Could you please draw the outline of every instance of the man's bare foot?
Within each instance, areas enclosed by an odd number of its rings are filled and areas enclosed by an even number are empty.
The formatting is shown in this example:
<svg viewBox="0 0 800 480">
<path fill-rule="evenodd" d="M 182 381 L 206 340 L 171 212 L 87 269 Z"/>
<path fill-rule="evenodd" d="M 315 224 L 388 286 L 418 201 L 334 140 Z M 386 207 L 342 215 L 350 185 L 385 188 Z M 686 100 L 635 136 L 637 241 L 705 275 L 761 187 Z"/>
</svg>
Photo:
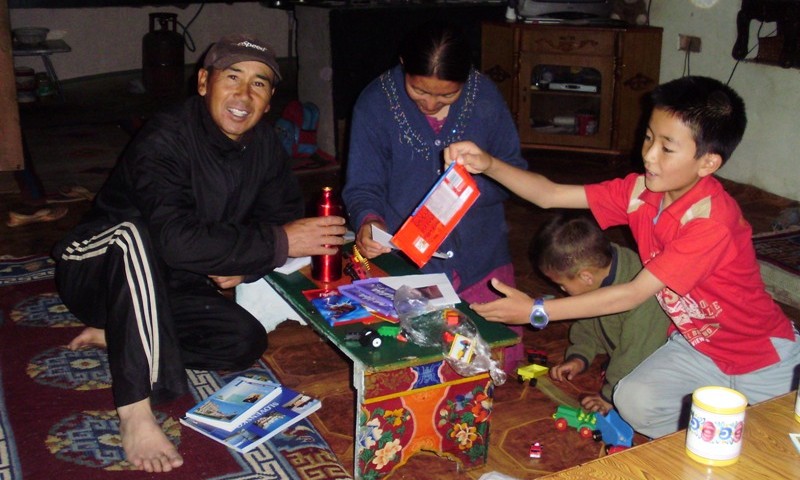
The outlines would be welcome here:
<svg viewBox="0 0 800 480">
<path fill-rule="evenodd" d="M 92 327 L 87 327 L 69 343 L 67 347 L 71 350 L 76 350 L 88 346 L 94 346 L 102 348 L 106 348 L 106 342 L 104 330 Z"/>
<path fill-rule="evenodd" d="M 120 429 L 122 444 L 127 460 L 138 469 L 150 472 L 168 472 L 183 465 L 183 459 L 156 421 L 150 406 L 149 399 L 145 399 L 135 403 L 124 406 L 117 409 L 120 420 Z"/>
</svg>

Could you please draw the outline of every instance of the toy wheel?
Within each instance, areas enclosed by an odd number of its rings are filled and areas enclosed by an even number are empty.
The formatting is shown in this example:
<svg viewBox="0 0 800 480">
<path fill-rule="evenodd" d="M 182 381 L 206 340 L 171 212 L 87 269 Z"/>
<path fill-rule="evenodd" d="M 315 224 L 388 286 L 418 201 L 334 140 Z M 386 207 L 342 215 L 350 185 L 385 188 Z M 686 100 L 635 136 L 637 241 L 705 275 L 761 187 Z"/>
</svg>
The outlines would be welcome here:
<svg viewBox="0 0 800 480">
<path fill-rule="evenodd" d="M 537 385 L 538 381 L 536 378 L 532 378 L 529 382 L 529 384 L 531 387 L 535 387 Z"/>
<path fill-rule="evenodd" d="M 560 431 L 564 431 L 568 428 L 568 424 L 567 420 L 563 418 L 556 419 L 555 426 L 556 430 Z"/>
<path fill-rule="evenodd" d="M 595 441 L 602 441 L 603 437 L 602 436 L 602 432 L 598 430 L 596 430 L 592 432 L 592 439 Z"/>
<path fill-rule="evenodd" d="M 581 427 L 579 431 L 580 436 L 583 438 L 587 439 L 592 438 L 593 432 L 592 430 L 587 427 Z"/>
<path fill-rule="evenodd" d="M 371 329 L 367 329 L 362 332 L 359 340 L 362 345 L 366 347 L 374 348 L 378 348 L 382 343 L 382 339 L 376 331 Z"/>
<path fill-rule="evenodd" d="M 520 384 L 524 384 L 525 382 L 525 380 L 520 376 L 517 377 L 517 382 Z"/>
</svg>

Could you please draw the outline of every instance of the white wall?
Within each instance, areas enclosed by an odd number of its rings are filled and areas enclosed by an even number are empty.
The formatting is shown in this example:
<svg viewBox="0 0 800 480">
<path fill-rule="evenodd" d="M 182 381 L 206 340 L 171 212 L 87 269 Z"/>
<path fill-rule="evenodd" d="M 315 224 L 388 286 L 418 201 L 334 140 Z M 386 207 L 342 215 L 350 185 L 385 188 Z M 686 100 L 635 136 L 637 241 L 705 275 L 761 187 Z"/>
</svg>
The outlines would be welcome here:
<svg viewBox="0 0 800 480">
<path fill-rule="evenodd" d="M 158 12 L 176 13 L 180 24 L 186 25 L 197 12 L 201 4 L 189 4 L 185 10 L 174 6 L 152 7 L 66 8 L 62 9 L 10 9 L 11 28 L 34 26 L 47 27 L 52 31 L 49 38 L 62 37 L 71 46 L 72 52 L 52 55 L 51 60 L 61 80 L 113 72 L 142 69 L 142 38 L 149 30 L 149 13 Z M 253 33 L 263 40 L 273 45 L 279 58 L 288 56 L 289 14 L 283 10 L 268 8 L 256 2 L 245 2 L 230 4 L 218 3 L 206 4 L 201 13 L 188 28 L 196 47 L 194 52 L 184 50 L 186 64 L 193 64 L 209 45 L 225 34 L 243 32 Z M 37 71 L 44 71 L 40 57 L 15 57 L 15 66 L 31 66 Z M 179 24 L 176 31 L 183 33 Z"/>
<path fill-rule="evenodd" d="M 760 64 L 741 62 L 736 68 L 730 84 L 743 98 L 747 106 L 748 125 L 744 138 L 732 157 L 720 171 L 720 176 L 735 181 L 754 185 L 770 192 L 800 201 L 800 186 L 798 171 L 800 160 L 800 123 L 797 119 L 800 105 L 800 70 Z M 736 63 L 730 54 L 736 38 L 736 17 L 741 2 L 733 0 L 652 0 L 651 25 L 664 27 L 661 68 L 661 82 L 682 76 L 685 54 L 677 50 L 678 34 L 688 34 L 702 37 L 702 51 L 690 56 L 691 75 L 710 76 L 726 83 Z M 754 45 L 759 22 L 752 21 L 749 45 Z M 762 30 L 762 35 L 774 31 L 774 23 L 767 23 Z M 710 8 L 700 8 L 695 5 L 714 3 Z"/>
</svg>

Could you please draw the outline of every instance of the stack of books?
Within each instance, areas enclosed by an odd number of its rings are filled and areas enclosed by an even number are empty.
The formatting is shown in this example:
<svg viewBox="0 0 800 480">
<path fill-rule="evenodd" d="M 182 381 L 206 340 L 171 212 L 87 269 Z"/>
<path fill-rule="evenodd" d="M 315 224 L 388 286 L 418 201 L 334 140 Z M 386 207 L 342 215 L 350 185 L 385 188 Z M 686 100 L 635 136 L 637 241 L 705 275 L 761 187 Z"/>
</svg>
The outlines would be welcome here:
<svg viewBox="0 0 800 480">
<path fill-rule="evenodd" d="M 241 453 L 246 453 L 317 410 L 322 406 L 320 401 L 274 382 L 259 380 L 239 375 L 222 388 L 190 409 L 179 421 L 184 425 Z"/>
</svg>

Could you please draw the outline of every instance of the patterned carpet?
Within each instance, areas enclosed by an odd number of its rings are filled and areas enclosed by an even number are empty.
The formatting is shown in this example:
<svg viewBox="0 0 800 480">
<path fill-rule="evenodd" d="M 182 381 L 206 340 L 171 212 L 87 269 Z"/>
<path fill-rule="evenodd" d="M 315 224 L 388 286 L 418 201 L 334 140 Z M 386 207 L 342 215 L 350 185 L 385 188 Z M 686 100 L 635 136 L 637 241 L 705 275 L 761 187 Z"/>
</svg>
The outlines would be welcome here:
<svg viewBox="0 0 800 480">
<path fill-rule="evenodd" d="M 188 371 L 191 394 L 168 403 L 155 406 L 155 413 L 165 432 L 178 446 L 185 460 L 184 466 L 168 474 L 149 475 L 131 469 L 120 446 L 117 415 L 111 403 L 110 378 L 105 351 L 93 348 L 73 352 L 63 347 L 82 328 L 80 322 L 68 312 L 55 292 L 52 263 L 47 257 L 29 257 L 20 259 L 0 258 L 0 419 L 0 479 L 109 478 L 244 479 L 305 479 L 351 478 L 328 445 L 309 421 L 304 420 L 248 454 L 239 454 L 179 425 L 178 417 L 194 404 L 238 374 L 260 375 L 275 380 L 275 376 L 262 360 L 244 372 L 226 372 Z"/>
</svg>

